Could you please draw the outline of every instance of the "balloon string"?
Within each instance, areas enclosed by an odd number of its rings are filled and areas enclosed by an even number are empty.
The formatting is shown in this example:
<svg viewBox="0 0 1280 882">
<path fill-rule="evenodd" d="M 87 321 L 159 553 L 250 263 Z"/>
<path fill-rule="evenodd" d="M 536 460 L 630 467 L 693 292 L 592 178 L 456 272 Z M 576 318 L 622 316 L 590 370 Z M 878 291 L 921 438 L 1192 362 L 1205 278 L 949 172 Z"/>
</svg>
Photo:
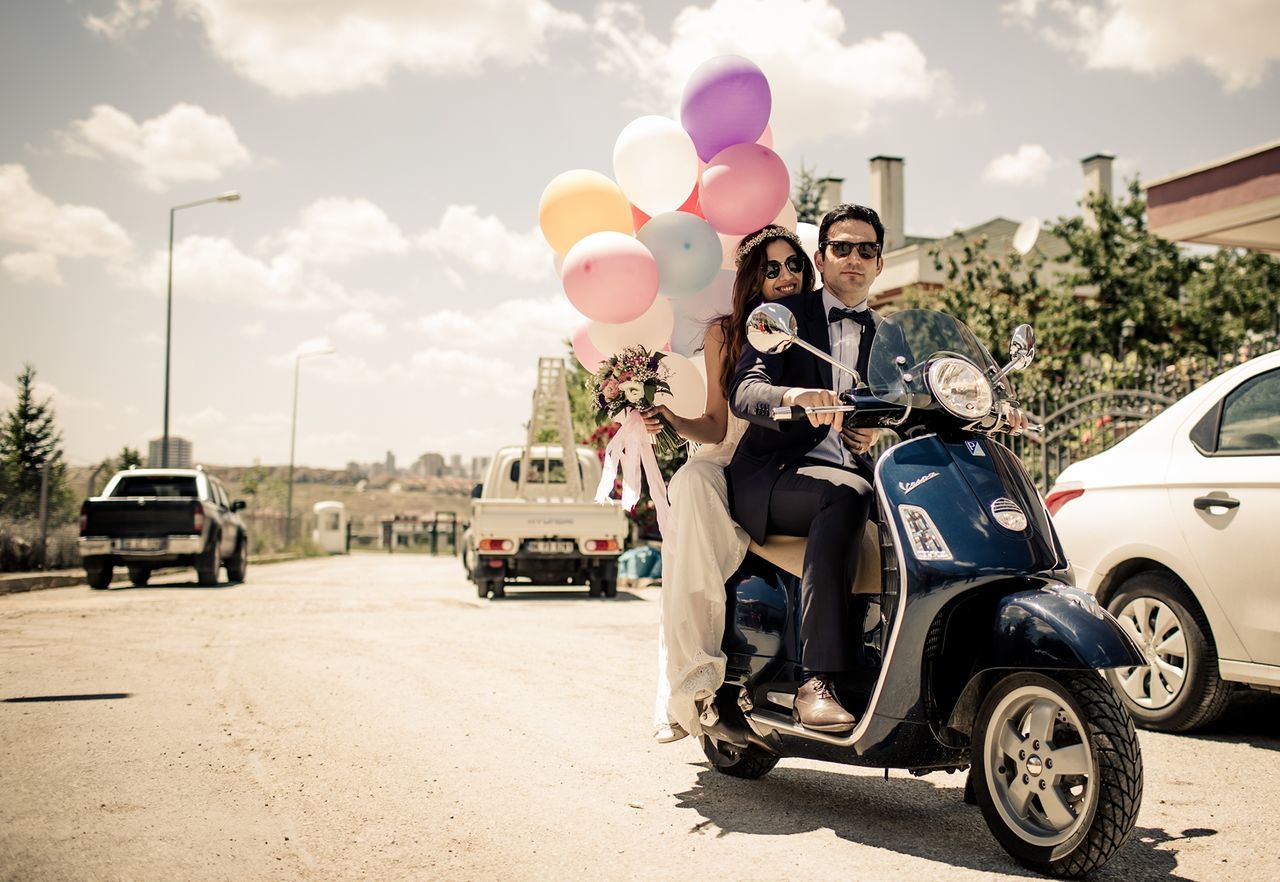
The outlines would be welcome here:
<svg viewBox="0 0 1280 882">
<path fill-rule="evenodd" d="M 622 492 L 621 503 L 624 510 L 632 511 L 640 499 L 642 474 L 648 482 L 661 534 L 665 543 L 673 544 L 675 535 L 673 519 L 667 498 L 667 491 L 649 434 L 639 413 L 629 408 L 619 430 L 606 447 L 602 475 L 595 494 L 595 501 L 602 504 L 610 503 L 619 469 L 622 473 Z"/>
</svg>

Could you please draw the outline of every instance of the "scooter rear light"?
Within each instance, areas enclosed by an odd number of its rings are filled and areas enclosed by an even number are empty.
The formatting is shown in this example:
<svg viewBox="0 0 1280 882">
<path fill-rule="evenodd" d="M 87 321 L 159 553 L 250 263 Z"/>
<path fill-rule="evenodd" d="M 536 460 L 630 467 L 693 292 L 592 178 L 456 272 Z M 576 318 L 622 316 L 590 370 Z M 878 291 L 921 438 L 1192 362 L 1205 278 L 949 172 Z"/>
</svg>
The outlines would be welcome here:
<svg viewBox="0 0 1280 882">
<path fill-rule="evenodd" d="M 610 552 L 619 550 L 619 545 L 617 541 L 613 539 L 589 539 L 584 542 L 584 549 L 588 552 Z"/>
<path fill-rule="evenodd" d="M 906 531 L 908 541 L 917 559 L 922 561 L 953 560 L 953 555 L 925 509 L 914 505 L 899 504 L 898 512 Z"/>
<path fill-rule="evenodd" d="M 513 540 L 507 539 L 482 539 L 479 543 L 479 550 L 491 552 L 510 552 L 514 550 L 515 544 Z"/>
<path fill-rule="evenodd" d="M 1068 502 L 1085 494 L 1085 488 L 1069 488 L 1054 491 L 1049 494 L 1045 501 L 1046 507 L 1050 515 L 1056 515 L 1059 510 Z"/>
</svg>

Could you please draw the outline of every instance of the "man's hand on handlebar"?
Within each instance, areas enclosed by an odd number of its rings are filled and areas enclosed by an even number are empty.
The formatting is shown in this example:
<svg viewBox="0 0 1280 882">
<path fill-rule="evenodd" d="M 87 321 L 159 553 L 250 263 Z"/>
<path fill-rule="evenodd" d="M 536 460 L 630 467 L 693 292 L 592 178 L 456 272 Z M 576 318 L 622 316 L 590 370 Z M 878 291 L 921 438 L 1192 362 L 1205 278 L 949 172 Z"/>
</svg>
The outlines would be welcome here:
<svg viewBox="0 0 1280 882">
<path fill-rule="evenodd" d="M 807 389 L 793 389 L 784 394 L 783 406 L 817 407 L 834 406 L 841 404 L 836 394 L 829 390 Z M 833 426 L 837 431 L 841 430 L 843 423 L 843 412 L 830 412 L 828 413 L 808 413 L 807 417 L 813 427 L 825 425 Z"/>
</svg>

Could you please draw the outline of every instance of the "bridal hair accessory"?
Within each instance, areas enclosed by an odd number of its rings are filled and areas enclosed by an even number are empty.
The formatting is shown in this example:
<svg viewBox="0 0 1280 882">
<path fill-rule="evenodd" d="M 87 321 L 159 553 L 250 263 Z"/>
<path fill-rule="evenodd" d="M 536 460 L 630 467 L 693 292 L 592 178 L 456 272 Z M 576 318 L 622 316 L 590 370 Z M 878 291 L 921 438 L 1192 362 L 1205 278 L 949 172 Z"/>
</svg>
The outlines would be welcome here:
<svg viewBox="0 0 1280 882">
<path fill-rule="evenodd" d="M 735 267 L 740 268 L 747 257 L 754 248 L 766 240 L 781 238 L 792 242 L 802 254 L 805 248 L 799 237 L 794 232 L 784 227 L 772 225 L 763 228 L 758 233 L 743 241 L 735 255 Z"/>
</svg>

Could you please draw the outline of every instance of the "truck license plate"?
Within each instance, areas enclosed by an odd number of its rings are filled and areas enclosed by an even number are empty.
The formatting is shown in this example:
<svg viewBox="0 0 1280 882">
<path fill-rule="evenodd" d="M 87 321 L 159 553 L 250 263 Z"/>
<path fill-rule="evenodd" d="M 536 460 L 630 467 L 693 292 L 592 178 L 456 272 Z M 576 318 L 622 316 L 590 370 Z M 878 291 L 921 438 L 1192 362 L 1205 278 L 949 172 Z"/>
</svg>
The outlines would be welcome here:
<svg viewBox="0 0 1280 882">
<path fill-rule="evenodd" d="M 126 551 L 155 551 L 164 548 L 164 540 L 157 538 L 125 538 L 119 540 L 119 549 Z"/>
<path fill-rule="evenodd" d="M 571 541 L 533 540 L 528 543 L 528 550 L 533 553 L 552 554 L 571 554 L 575 549 L 575 543 Z"/>
</svg>

